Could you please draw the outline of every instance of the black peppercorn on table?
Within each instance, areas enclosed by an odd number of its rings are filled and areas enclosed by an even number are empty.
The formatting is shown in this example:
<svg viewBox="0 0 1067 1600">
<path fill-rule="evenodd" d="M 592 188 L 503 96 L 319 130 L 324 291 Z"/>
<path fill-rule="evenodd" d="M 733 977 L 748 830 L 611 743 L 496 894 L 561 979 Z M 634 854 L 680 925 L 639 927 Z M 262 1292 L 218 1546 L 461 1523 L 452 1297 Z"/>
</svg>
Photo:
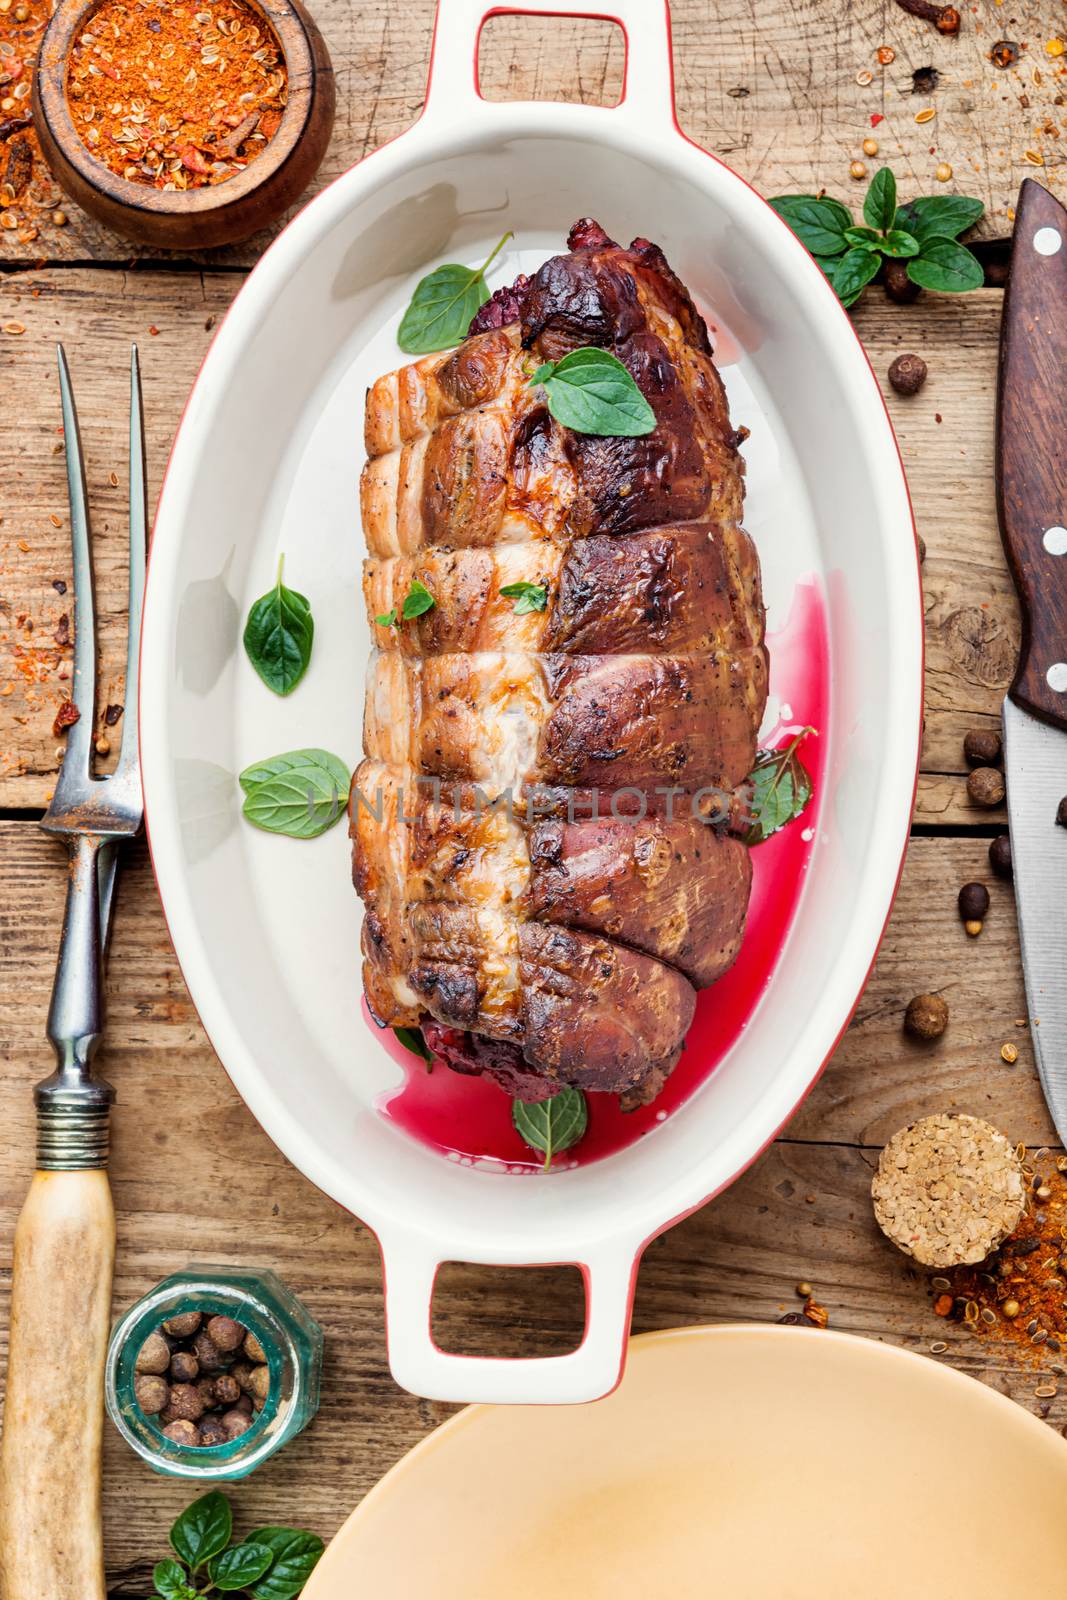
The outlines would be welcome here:
<svg viewBox="0 0 1067 1600">
<path fill-rule="evenodd" d="M 964 735 L 995 730 L 1018 646 L 1018 617 L 995 523 L 992 476 L 993 404 L 1001 290 L 894 305 L 874 286 L 854 314 L 897 427 L 926 553 L 923 576 L 927 630 L 926 732 L 911 847 L 889 933 L 852 1025 L 814 1093 L 776 1143 L 730 1191 L 649 1248 L 638 1281 L 634 1330 L 716 1320 L 775 1320 L 800 1310 L 797 1283 L 808 1284 L 832 1326 L 924 1349 L 943 1339 L 946 1360 L 1004 1389 L 1057 1427 L 1067 1423 L 1067 1396 L 1034 1396 L 1039 1379 L 1008 1350 L 933 1316 L 926 1278 L 877 1233 L 868 1192 L 879 1149 L 898 1128 L 930 1110 L 972 1111 L 1030 1146 L 1056 1143 L 1033 1070 L 1010 884 L 989 869 L 989 841 L 1006 826 L 1002 807 L 978 807 L 967 792 Z M 0 1105 L 0 1327 L 5 1327 L 12 1229 L 34 1158 L 33 1110 L 25 1087 L 48 1068 L 44 1026 L 64 884 L 58 854 L 36 825 L 58 770 L 53 720 L 69 685 L 69 530 L 50 361 L 57 335 L 78 361 L 94 491 L 104 703 L 98 738 L 117 747 L 127 695 L 122 675 L 125 522 L 123 350 L 141 345 L 152 492 L 200 358 L 266 237 L 195 263 L 143 259 L 63 201 L 61 225 L 48 210 L 0 231 L 0 390 L 7 401 L 0 450 L 0 878 L 3 883 Z M 274 1268 L 327 1331 L 322 1408 L 311 1428 L 233 1494 L 239 1528 L 296 1521 L 328 1536 L 375 1479 L 449 1411 L 396 1390 L 386 1370 L 379 1258 L 373 1238 L 291 1169 L 253 1121 L 215 1060 L 180 978 L 142 845 L 135 849 L 120 890 L 108 984 L 108 1034 L 99 1069 L 118 1088 L 111 1173 L 119 1226 L 115 1312 L 190 1259 Z M 892 164 L 905 194 L 934 191 L 942 162 L 959 176 L 945 185 L 984 198 L 986 238 L 1007 237 L 1020 177 L 1059 174 L 1041 165 L 1064 71 L 1045 7 L 1023 6 L 1014 30 L 1031 42 L 1024 62 L 999 70 L 968 12 L 956 40 L 878 0 L 843 8 L 822 0 L 799 15 L 786 3 L 709 18 L 703 0 L 673 0 L 678 113 L 683 128 L 768 194 L 827 189 L 854 203 L 866 187 L 849 179 L 849 163 Z M 313 8 L 338 70 L 338 123 L 321 182 L 410 123 L 420 108 L 434 5 L 320 0 Z M 445 1272 L 435 1306 L 436 1337 L 448 1348 L 506 1354 L 559 1352 L 581 1336 L 582 1295 L 568 1270 L 500 1273 L 458 1267 Z M 607 23 L 501 17 L 485 30 L 482 89 L 495 95 L 613 101 L 622 85 L 622 44 Z M 167 1526 L 188 1497 L 187 1486 L 152 1476 L 109 1428 L 105 1456 L 105 1537 L 110 1574 L 164 1552 Z M 908 1001 L 933 992 L 949 1006 L 945 1032 L 925 1041 L 902 1030 Z M 929 370 L 917 394 L 898 395 L 886 379 L 893 358 L 914 352 Z M 974 880 L 991 894 L 977 937 L 965 933 L 956 895 Z M 32 20 L 47 0 L 26 0 Z"/>
</svg>

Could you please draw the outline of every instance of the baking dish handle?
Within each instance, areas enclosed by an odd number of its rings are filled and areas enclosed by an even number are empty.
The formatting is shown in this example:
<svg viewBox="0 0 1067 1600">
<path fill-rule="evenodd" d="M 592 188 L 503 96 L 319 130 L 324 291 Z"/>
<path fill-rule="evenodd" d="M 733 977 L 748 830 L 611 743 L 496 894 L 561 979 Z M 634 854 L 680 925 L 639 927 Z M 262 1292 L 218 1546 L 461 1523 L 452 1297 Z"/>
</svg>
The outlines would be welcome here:
<svg viewBox="0 0 1067 1600">
<path fill-rule="evenodd" d="M 388 1358 L 393 1377 L 400 1386 L 421 1397 L 454 1403 L 563 1404 L 593 1401 L 611 1392 L 622 1375 L 629 1329 L 632 1292 L 639 1259 L 633 1247 L 614 1242 L 589 1253 L 587 1261 L 576 1263 L 583 1276 L 586 1298 L 586 1326 L 582 1342 L 576 1350 L 563 1356 L 507 1359 L 463 1356 L 446 1352 L 433 1343 L 431 1312 L 436 1275 L 444 1259 L 410 1237 L 379 1237 L 384 1270 Z"/>
<path fill-rule="evenodd" d="M 478 88 L 478 50 L 482 26 L 492 16 L 533 14 L 583 17 L 615 23 L 622 28 L 627 43 L 622 98 L 611 114 L 644 127 L 675 126 L 669 9 L 667 0 L 518 0 L 514 3 L 492 4 L 490 0 L 438 0 L 424 113 L 423 117 L 434 123 L 461 124 L 473 115 L 493 113 L 494 104 L 483 99 Z"/>
</svg>

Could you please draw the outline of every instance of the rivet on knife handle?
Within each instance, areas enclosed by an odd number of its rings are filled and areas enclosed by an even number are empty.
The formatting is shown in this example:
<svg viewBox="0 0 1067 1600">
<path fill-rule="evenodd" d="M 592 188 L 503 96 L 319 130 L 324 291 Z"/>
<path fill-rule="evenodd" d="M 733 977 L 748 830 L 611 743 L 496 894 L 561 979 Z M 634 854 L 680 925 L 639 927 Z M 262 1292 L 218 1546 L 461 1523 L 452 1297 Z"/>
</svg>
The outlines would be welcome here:
<svg viewBox="0 0 1067 1600">
<path fill-rule="evenodd" d="M 1002 539 L 1019 595 L 1023 621 L 1023 637 L 1018 670 L 1010 692 L 1013 701 L 1067 732 L 1067 450 L 1067 210 L 1039 183 L 1024 181 L 1016 217 L 1011 272 L 1001 335 L 997 420 L 997 499 Z"/>
</svg>

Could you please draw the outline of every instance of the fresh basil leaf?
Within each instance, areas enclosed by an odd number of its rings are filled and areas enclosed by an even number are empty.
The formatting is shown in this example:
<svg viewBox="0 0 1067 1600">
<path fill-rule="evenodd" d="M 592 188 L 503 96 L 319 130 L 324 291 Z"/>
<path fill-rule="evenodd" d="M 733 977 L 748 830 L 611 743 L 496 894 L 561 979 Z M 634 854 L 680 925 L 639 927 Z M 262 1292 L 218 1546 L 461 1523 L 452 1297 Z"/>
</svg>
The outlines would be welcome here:
<svg viewBox="0 0 1067 1600">
<path fill-rule="evenodd" d="M 839 260 L 831 280 L 836 293 L 844 306 L 851 306 L 859 297 L 865 287 L 876 275 L 880 268 L 880 253 L 864 248 L 853 247 Z"/>
<path fill-rule="evenodd" d="M 188 1600 L 195 1595 L 195 1591 L 188 1581 L 188 1575 L 185 1567 L 175 1560 L 169 1558 L 157 1563 L 153 1571 L 153 1583 L 160 1600 Z"/>
<path fill-rule="evenodd" d="M 583 434 L 614 437 L 635 437 L 650 434 L 656 426 L 655 414 L 625 366 L 611 352 L 593 347 L 582 347 L 567 354 L 556 364 L 547 378 L 541 380 L 552 416 L 563 425 Z"/>
<path fill-rule="evenodd" d="M 751 819 L 745 838 L 749 846 L 762 843 L 801 813 L 810 801 L 812 793 L 812 781 L 797 752 L 802 741 L 816 730 L 805 727 L 788 745 L 775 750 L 760 752 L 748 780 L 752 784 Z"/>
<path fill-rule="evenodd" d="M 176 1553 L 194 1573 L 229 1544 L 232 1532 L 232 1511 L 228 1500 L 221 1492 L 214 1490 L 189 1504 L 170 1529 L 170 1542 Z"/>
<path fill-rule="evenodd" d="M 305 1531 L 274 1527 L 257 1529 L 248 1536 L 250 1542 L 269 1547 L 273 1553 L 273 1563 L 265 1575 L 251 1586 L 250 1593 L 256 1600 L 291 1600 L 302 1591 L 324 1550 L 323 1541 L 315 1535 Z"/>
<path fill-rule="evenodd" d="M 845 232 L 845 238 L 850 245 L 872 249 L 878 249 L 882 247 L 883 236 L 872 228 L 864 227 L 850 227 Z"/>
<path fill-rule="evenodd" d="M 225 1550 L 211 1560 L 208 1570 L 211 1581 L 220 1592 L 235 1592 L 245 1590 L 264 1575 L 274 1560 L 274 1552 L 268 1545 L 247 1540 Z"/>
<path fill-rule="evenodd" d="M 279 559 L 277 580 L 274 588 L 255 602 L 250 609 L 243 636 L 245 649 L 254 668 L 268 687 L 281 696 L 288 695 L 304 675 L 311 657 L 314 628 L 309 602 L 305 596 L 286 587 L 282 580 L 284 556 Z"/>
<path fill-rule="evenodd" d="M 518 615 L 546 610 L 548 589 L 545 584 L 526 581 L 518 581 L 501 587 L 500 593 L 503 598 L 513 598 L 517 601 L 513 608 L 514 613 Z"/>
<path fill-rule="evenodd" d="M 419 579 L 415 578 L 402 604 L 401 617 L 403 621 L 411 620 L 434 608 L 436 604 L 433 594 Z"/>
<path fill-rule="evenodd" d="M 264 830 L 302 839 L 314 838 L 326 831 L 344 814 L 351 781 L 348 769 L 339 758 L 323 750 L 314 748 L 292 751 L 249 766 L 238 777 L 246 796 L 242 814 L 254 825 Z"/>
<path fill-rule="evenodd" d="M 398 1041 L 408 1050 L 432 1066 L 434 1057 L 426 1043 L 420 1028 L 411 1028 L 404 1026 L 394 1026 L 392 1030 Z"/>
<path fill-rule="evenodd" d="M 531 386 L 535 386 L 544 382 L 551 376 L 555 369 L 556 363 L 551 361 L 543 364 L 536 369 L 533 373 L 529 375 L 528 380 Z"/>
<path fill-rule="evenodd" d="M 900 208 L 896 221 L 897 225 L 912 235 L 922 245 L 929 237 L 955 238 L 975 224 L 983 216 L 984 206 L 980 200 L 960 195 L 950 194 L 916 198 Z"/>
<path fill-rule="evenodd" d="M 880 248 L 885 255 L 897 258 L 903 258 L 917 255 L 920 247 L 917 240 L 912 235 L 901 229 L 894 228 L 881 240 Z"/>
<path fill-rule="evenodd" d="M 553 1156 L 570 1148 L 582 1138 L 587 1129 L 588 1115 L 585 1097 L 580 1090 L 566 1086 L 552 1097 L 536 1104 L 530 1104 L 517 1099 L 513 1101 L 513 1123 L 520 1136 L 531 1148 L 544 1153 L 544 1170 L 550 1170 Z"/>
<path fill-rule="evenodd" d="M 398 616 L 396 607 L 392 607 L 388 613 L 377 615 L 375 619 L 378 624 L 385 627 L 393 627 L 397 626 L 398 620 Z"/>
<path fill-rule="evenodd" d="M 813 255 L 831 256 L 842 252 L 848 247 L 843 233 L 852 223 L 852 216 L 841 203 L 807 196 L 782 196 L 769 200 L 770 205 Z"/>
<path fill-rule="evenodd" d="M 501 239 L 482 266 L 474 269 L 455 264 L 443 265 L 420 280 L 400 324 L 397 337 L 401 349 L 408 354 L 420 355 L 447 349 L 465 340 L 470 322 L 490 295 L 484 274 L 512 234 L 509 231 Z"/>
<path fill-rule="evenodd" d="M 924 241 L 919 255 L 909 260 L 907 264 L 908 277 L 923 288 L 942 293 L 962 293 L 981 288 L 984 282 L 984 271 L 977 259 L 966 247 L 950 239 L 935 237 Z"/>
<path fill-rule="evenodd" d="M 897 209 L 896 180 L 890 167 L 883 167 L 873 176 L 864 201 L 863 212 L 865 220 L 871 227 L 885 233 L 893 227 Z"/>
</svg>

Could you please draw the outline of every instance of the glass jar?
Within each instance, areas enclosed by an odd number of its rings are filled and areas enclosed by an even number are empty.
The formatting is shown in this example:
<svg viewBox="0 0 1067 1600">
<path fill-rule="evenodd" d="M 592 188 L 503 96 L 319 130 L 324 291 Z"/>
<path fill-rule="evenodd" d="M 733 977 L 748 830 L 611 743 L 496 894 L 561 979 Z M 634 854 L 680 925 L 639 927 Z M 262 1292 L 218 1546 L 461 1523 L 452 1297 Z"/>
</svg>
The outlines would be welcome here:
<svg viewBox="0 0 1067 1600">
<path fill-rule="evenodd" d="M 308 1425 L 318 1409 L 323 1341 L 322 1330 L 295 1296 L 272 1271 L 207 1265 L 176 1273 L 162 1281 L 120 1318 L 110 1338 L 105 1379 L 107 1412 L 126 1441 L 156 1471 L 166 1475 L 204 1480 L 244 1478 Z M 264 1350 L 270 1374 L 269 1395 L 247 1432 L 220 1445 L 197 1447 L 176 1443 L 164 1437 L 159 1419 L 143 1414 L 135 1394 L 135 1363 L 143 1342 L 165 1319 L 190 1311 L 229 1316 L 253 1334 Z"/>
</svg>

